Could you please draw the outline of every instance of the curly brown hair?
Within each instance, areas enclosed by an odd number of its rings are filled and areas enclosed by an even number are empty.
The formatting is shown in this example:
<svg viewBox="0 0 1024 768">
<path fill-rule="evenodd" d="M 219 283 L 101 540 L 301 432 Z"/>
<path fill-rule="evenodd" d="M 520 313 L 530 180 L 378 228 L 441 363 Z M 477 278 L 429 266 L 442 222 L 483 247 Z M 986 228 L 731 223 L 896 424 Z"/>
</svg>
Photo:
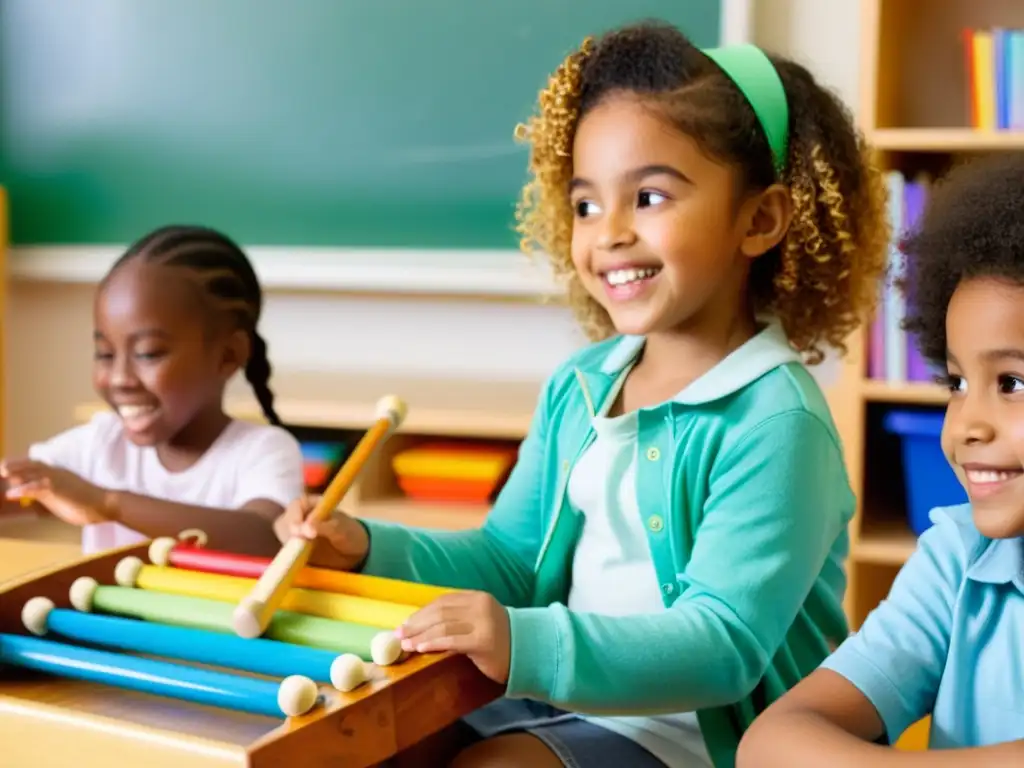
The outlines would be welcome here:
<svg viewBox="0 0 1024 768">
<path fill-rule="evenodd" d="M 530 144 L 529 178 L 517 207 L 517 227 L 524 252 L 542 252 L 551 260 L 555 276 L 565 283 L 570 305 L 590 339 L 599 340 L 615 332 L 606 311 L 589 295 L 576 274 L 570 256 L 573 221 L 568 189 L 573 172 L 572 147 L 578 121 L 611 93 L 638 93 L 680 130 L 694 139 L 709 156 L 742 169 L 744 190 L 761 191 L 778 181 L 766 135 L 748 101 L 733 81 L 675 27 L 648 21 L 611 32 L 596 41 L 589 38 L 562 62 L 539 95 L 538 110 L 515 134 Z M 778 316 L 792 345 L 812 364 L 823 359 L 822 343 L 845 353 L 845 339 L 875 310 L 890 237 L 884 182 L 847 109 L 837 97 L 819 85 L 805 68 L 787 59 L 771 56 L 787 94 L 790 116 L 790 134 L 784 179 L 791 192 L 794 219 L 782 243 L 752 263 L 749 291 L 755 312 Z"/>
</svg>

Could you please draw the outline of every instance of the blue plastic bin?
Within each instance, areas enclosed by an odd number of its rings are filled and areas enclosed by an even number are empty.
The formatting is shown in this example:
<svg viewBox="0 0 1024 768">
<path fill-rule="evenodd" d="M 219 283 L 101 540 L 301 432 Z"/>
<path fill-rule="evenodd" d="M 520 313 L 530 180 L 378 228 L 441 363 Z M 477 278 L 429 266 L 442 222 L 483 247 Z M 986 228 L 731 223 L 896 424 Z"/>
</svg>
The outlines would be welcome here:
<svg viewBox="0 0 1024 768">
<path fill-rule="evenodd" d="M 947 461 L 941 449 L 940 438 L 944 417 L 942 412 L 924 412 L 904 410 L 893 410 L 886 414 L 883 424 L 887 432 L 900 436 L 906 492 L 906 505 L 909 525 L 917 536 L 930 527 L 929 513 L 934 507 L 955 505 L 967 502 L 966 493 Z"/>
</svg>

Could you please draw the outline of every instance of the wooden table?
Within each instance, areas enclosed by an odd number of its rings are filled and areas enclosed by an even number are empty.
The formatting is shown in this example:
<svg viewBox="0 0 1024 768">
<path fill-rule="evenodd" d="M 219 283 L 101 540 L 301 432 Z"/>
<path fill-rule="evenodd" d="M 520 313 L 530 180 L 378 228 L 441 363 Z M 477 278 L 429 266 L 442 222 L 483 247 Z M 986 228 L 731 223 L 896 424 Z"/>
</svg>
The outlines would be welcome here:
<svg viewBox="0 0 1024 768">
<path fill-rule="evenodd" d="M 48 516 L 31 513 L 16 513 L 0 516 L 0 585 L 31 573 L 71 562 L 81 556 L 81 530 Z"/>
</svg>

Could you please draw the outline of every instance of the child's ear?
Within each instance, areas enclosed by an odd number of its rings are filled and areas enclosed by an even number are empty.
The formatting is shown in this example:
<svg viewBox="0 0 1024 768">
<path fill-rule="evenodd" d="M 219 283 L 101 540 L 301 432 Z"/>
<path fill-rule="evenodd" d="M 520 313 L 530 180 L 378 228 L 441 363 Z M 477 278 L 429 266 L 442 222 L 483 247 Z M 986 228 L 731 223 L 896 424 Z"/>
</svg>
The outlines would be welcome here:
<svg viewBox="0 0 1024 768">
<path fill-rule="evenodd" d="M 792 199 L 789 188 L 782 184 L 774 184 L 748 201 L 748 209 L 747 230 L 741 244 L 741 250 L 746 257 L 753 258 L 759 257 L 779 244 L 785 236 L 792 221 L 793 211 Z"/>
<path fill-rule="evenodd" d="M 239 370 L 245 368 L 251 353 L 251 335 L 243 329 L 237 329 L 230 332 L 226 339 L 222 350 L 221 365 L 221 372 L 225 381 L 229 379 Z"/>
</svg>

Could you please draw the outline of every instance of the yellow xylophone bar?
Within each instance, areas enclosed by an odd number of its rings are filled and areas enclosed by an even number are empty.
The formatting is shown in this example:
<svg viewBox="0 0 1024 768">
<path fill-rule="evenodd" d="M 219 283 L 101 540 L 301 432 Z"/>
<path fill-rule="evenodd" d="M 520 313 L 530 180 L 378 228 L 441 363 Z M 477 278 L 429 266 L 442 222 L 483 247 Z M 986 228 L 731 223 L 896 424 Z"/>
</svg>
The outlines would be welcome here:
<svg viewBox="0 0 1024 768">
<path fill-rule="evenodd" d="M 120 586 L 235 603 L 249 593 L 255 583 L 254 579 L 191 571 L 168 567 L 145 565 L 139 558 L 131 556 L 119 562 L 115 571 L 115 579 Z M 387 602 L 356 596 L 306 589 L 292 588 L 287 592 L 281 605 L 281 609 L 304 614 L 386 629 L 395 629 L 417 610 L 418 606 Z"/>
<path fill-rule="evenodd" d="M 434 586 L 400 580 L 321 568 L 307 565 L 295 575 L 294 587 L 354 595 L 383 601 L 423 607 L 443 595 L 457 591 L 451 588 Z M 270 558 L 236 554 L 190 545 L 169 537 L 160 537 L 151 542 L 148 553 L 150 561 L 157 566 L 171 566 L 182 569 L 258 580 L 270 563 Z"/>
</svg>

